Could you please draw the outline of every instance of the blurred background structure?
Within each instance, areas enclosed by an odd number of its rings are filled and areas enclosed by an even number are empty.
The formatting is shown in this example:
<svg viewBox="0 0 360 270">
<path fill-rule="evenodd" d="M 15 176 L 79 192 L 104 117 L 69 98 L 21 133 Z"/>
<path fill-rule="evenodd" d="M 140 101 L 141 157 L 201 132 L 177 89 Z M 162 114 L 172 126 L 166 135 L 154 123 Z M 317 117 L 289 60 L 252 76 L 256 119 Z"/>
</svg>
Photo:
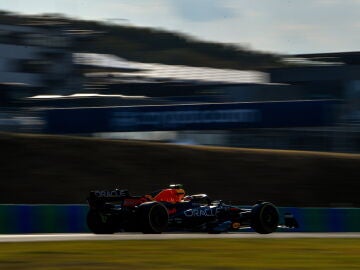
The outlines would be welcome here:
<svg viewBox="0 0 360 270">
<path fill-rule="evenodd" d="M 28 16 L 2 12 L 0 18 L 0 131 L 29 132 L 91 136 L 111 138 L 151 140 L 185 144 L 215 145 L 241 147 L 329 151 L 360 153 L 360 52 L 347 52 L 292 55 L 279 55 L 253 51 L 226 44 L 195 41 L 185 36 L 158 30 L 71 19 L 56 15 Z"/>
</svg>

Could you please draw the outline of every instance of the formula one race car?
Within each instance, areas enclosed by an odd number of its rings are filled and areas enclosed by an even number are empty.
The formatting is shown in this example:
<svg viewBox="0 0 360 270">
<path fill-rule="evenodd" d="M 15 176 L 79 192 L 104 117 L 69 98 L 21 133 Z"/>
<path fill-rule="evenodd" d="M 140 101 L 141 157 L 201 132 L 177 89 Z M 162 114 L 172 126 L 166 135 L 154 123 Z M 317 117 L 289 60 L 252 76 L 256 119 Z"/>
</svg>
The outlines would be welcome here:
<svg viewBox="0 0 360 270">
<path fill-rule="evenodd" d="M 199 194 L 187 196 L 178 202 L 170 202 L 153 195 L 157 193 L 156 192 L 151 195 L 137 196 L 131 196 L 127 190 L 119 189 L 113 190 L 103 190 L 91 191 L 88 198 L 88 202 L 90 209 L 87 216 L 87 224 L 90 230 L 96 234 L 111 234 L 117 232 L 139 232 L 156 234 L 168 231 L 193 231 L 213 233 L 218 233 L 232 231 L 247 228 L 251 228 L 258 233 L 263 234 L 268 234 L 273 232 L 279 227 L 294 228 L 298 226 L 297 222 L 291 214 L 285 214 L 284 218 L 280 217 L 278 210 L 272 203 L 259 201 L 253 206 L 249 208 L 240 208 L 236 206 L 226 204 L 221 201 L 213 201 L 205 194 Z M 279 225 L 280 219 L 284 221 L 284 225 Z M 180 188 L 177 186 L 172 186 L 171 189 Z"/>
</svg>

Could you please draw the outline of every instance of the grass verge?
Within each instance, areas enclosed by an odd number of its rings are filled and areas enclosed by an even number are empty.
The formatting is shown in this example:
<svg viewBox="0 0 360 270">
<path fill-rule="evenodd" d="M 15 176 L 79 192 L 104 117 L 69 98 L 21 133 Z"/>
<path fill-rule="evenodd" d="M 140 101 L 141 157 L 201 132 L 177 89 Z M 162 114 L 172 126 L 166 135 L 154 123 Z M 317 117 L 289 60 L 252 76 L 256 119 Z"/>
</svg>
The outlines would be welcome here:
<svg viewBox="0 0 360 270">
<path fill-rule="evenodd" d="M 99 270 L 122 269 L 173 269 L 300 269 L 360 269 L 360 239 L 229 239 L 197 239 L 199 240 L 117 241 L 84 241 L 62 242 L 0 243 L 0 269 L 95 269 Z"/>
</svg>

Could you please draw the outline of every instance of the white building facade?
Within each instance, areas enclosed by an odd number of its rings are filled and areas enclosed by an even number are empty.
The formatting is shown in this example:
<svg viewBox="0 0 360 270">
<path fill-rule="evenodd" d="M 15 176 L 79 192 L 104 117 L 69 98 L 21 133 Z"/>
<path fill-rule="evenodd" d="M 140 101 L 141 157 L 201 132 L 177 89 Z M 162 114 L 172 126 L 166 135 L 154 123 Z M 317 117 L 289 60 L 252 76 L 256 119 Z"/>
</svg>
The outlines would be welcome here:
<svg viewBox="0 0 360 270">
<path fill-rule="evenodd" d="M 34 94 L 43 94 L 56 93 L 73 90 L 79 86 L 79 81 L 75 77 L 75 71 L 72 58 L 71 45 L 71 39 L 59 29 L 53 29 L 41 27 L 12 25 L 0 24 L 0 84 L 5 85 L 20 86 L 24 89 L 28 89 L 28 93 L 21 91 L 17 93 L 11 93 L 9 94 L 30 96 Z"/>
</svg>

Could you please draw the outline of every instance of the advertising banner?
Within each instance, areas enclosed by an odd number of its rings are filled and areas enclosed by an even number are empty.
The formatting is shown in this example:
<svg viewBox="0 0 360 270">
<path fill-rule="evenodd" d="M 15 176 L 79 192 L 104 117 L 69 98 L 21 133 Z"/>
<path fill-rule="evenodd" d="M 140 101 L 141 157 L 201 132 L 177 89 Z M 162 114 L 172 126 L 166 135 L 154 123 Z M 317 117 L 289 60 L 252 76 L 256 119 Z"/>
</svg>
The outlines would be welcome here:
<svg viewBox="0 0 360 270">
<path fill-rule="evenodd" d="M 72 133 L 115 132 L 130 131 L 160 131 L 183 130 L 223 130 L 247 128 L 261 128 L 327 126 L 334 124 L 335 101 L 327 100 L 303 101 L 269 102 L 227 103 L 200 104 L 145 106 L 110 107 L 100 108 L 86 108 L 52 109 L 44 111 L 46 125 L 45 132 L 57 134 Z"/>
</svg>

